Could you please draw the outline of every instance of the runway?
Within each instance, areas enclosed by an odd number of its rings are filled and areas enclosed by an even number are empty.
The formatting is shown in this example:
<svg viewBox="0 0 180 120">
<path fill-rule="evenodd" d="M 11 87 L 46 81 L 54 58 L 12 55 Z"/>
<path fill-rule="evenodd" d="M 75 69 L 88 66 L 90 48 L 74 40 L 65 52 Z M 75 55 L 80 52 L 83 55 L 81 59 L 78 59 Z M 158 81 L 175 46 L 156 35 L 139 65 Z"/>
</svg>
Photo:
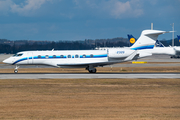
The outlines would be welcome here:
<svg viewBox="0 0 180 120">
<path fill-rule="evenodd" d="M 117 79 L 124 78 L 180 78 L 180 73 L 161 73 L 163 72 L 156 73 L 108 73 L 104 72 L 106 73 L 98 73 L 94 74 L 86 73 L 39 73 L 33 74 L 35 73 L 20 73 L 16 74 L 12 73 L 8 73 L 4 74 L 5 73 L 0 73 L 0 79 L 81 79 L 100 78 L 104 79 L 107 78 L 119 78 Z M 157 63 L 159 64 L 139 64 L 119 64 L 111 65 L 112 68 L 117 67 L 132 67 L 133 70 L 133 67 L 150 67 L 154 66 L 158 67 L 169 66 L 180 66 L 180 59 L 170 59 L 170 56 L 166 55 L 153 55 L 153 56 L 141 59 L 140 61 L 155 62 L 164 62 L 163 64 Z M 19 67 L 22 68 L 52 68 L 48 66 L 39 65 L 38 66 L 36 65 L 23 65 Z M 0 64 L 0 69 L 11 69 L 16 67 L 14 65 Z M 1 62 L 5 59 L 13 55 L 0 55 L 0 62 Z M 167 62 L 171 62 L 171 64 L 164 64 Z M 107 67 L 111 67 L 109 66 L 104 66 Z"/>
<path fill-rule="evenodd" d="M 131 78 L 136 78 L 134 79 L 141 78 L 153 78 L 151 79 L 158 78 L 180 78 L 180 74 L 178 73 L 119 73 L 121 74 L 113 73 L 99 73 L 95 74 L 79 73 L 80 74 L 74 73 L 70 73 L 52 74 L 54 73 L 46 74 L 48 73 L 44 74 L 26 74 L 27 73 L 10 74 L 6 73 L 8 74 L 0 74 L 0 79 L 88 79 L 95 78 L 95 79 L 99 78 L 104 79 L 108 79 L 112 78 L 115 79 L 119 79 L 124 78 L 122 79 Z"/>
</svg>

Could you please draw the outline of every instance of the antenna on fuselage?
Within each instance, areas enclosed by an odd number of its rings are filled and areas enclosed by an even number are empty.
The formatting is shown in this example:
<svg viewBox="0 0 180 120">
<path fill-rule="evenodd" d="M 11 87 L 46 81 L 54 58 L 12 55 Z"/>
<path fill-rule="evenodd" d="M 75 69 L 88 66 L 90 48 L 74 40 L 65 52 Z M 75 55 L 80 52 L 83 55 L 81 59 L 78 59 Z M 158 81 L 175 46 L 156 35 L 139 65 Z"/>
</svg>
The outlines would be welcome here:
<svg viewBox="0 0 180 120">
<path fill-rule="evenodd" d="M 51 50 L 54 51 L 54 48 Z"/>
</svg>

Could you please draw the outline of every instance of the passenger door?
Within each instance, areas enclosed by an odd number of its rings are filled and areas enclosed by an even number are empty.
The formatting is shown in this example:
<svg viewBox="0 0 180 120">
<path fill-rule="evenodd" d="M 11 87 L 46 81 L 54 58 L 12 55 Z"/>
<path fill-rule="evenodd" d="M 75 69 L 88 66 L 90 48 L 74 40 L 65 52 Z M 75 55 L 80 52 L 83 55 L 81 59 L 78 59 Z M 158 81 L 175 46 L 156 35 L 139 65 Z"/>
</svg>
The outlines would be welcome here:
<svg viewBox="0 0 180 120">
<path fill-rule="evenodd" d="M 33 64 L 33 53 L 32 52 L 28 52 L 27 56 L 28 64 Z"/>
</svg>

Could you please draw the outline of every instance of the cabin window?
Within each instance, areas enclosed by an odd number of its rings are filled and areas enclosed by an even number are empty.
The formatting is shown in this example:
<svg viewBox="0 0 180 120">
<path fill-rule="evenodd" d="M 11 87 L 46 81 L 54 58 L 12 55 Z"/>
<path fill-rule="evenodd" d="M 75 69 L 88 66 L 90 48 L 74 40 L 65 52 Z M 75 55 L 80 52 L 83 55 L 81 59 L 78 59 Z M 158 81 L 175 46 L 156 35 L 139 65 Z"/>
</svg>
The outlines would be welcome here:
<svg viewBox="0 0 180 120">
<path fill-rule="evenodd" d="M 68 58 L 71 58 L 71 55 L 68 55 Z"/>
<path fill-rule="evenodd" d="M 91 54 L 90 57 L 93 58 L 93 54 Z"/>
<path fill-rule="evenodd" d="M 49 58 L 48 54 L 47 56 L 46 54 L 45 58 Z"/>
<path fill-rule="evenodd" d="M 64 58 L 64 55 L 60 55 L 60 58 Z"/>
<path fill-rule="evenodd" d="M 86 56 L 87 55 L 83 54 L 83 58 L 86 58 Z"/>
<path fill-rule="evenodd" d="M 79 58 L 79 55 L 75 55 L 75 58 Z"/>
<path fill-rule="evenodd" d="M 41 55 L 38 55 L 38 58 L 41 58 Z"/>
<path fill-rule="evenodd" d="M 53 55 L 53 58 L 56 58 L 56 55 Z"/>
</svg>

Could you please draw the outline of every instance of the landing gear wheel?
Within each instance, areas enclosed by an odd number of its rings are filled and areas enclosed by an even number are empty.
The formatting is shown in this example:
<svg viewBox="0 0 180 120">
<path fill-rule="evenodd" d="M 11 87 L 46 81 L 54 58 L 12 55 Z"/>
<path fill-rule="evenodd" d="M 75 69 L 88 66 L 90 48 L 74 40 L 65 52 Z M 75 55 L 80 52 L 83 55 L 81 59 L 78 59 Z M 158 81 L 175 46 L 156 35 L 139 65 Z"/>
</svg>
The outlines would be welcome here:
<svg viewBox="0 0 180 120">
<path fill-rule="evenodd" d="M 96 73 L 96 69 L 91 69 L 93 70 L 89 70 L 89 73 Z"/>
<path fill-rule="evenodd" d="M 18 73 L 18 68 L 20 67 L 16 65 L 14 72 L 14 73 Z"/>
<path fill-rule="evenodd" d="M 90 71 L 88 72 L 91 73 L 96 73 L 96 68 L 93 67 L 95 66 L 90 65 L 86 67 L 86 70 Z"/>
<path fill-rule="evenodd" d="M 16 69 L 15 68 L 14 73 L 18 73 L 18 70 Z"/>
</svg>

